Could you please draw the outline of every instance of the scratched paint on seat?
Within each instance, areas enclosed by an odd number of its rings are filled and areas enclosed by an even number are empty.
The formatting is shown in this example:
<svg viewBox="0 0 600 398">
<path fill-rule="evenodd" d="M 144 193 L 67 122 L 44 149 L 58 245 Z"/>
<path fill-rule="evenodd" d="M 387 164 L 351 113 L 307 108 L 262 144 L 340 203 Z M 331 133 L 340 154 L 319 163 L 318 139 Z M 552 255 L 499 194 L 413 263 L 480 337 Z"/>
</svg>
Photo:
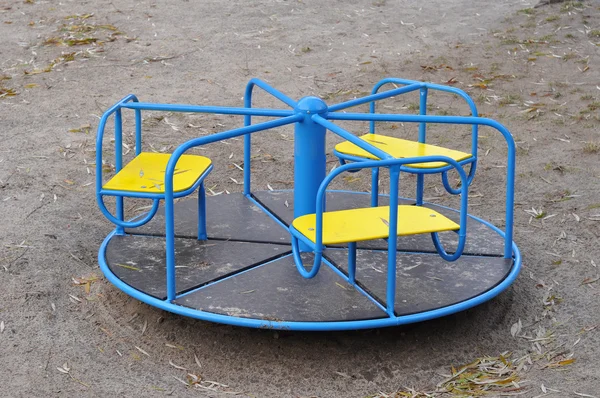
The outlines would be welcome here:
<svg viewBox="0 0 600 398">
<path fill-rule="evenodd" d="M 446 156 L 457 161 L 461 161 L 472 157 L 471 154 L 438 146 L 392 137 L 376 134 L 367 134 L 359 137 L 370 144 L 396 158 L 405 158 L 429 156 Z M 377 160 L 377 157 L 348 141 L 335 145 L 336 151 L 343 154 Z M 446 166 L 446 163 L 440 162 L 433 162 L 429 163 L 418 163 L 406 165 L 415 168 L 436 168 Z"/>
<path fill-rule="evenodd" d="M 385 238 L 389 237 L 389 220 L 390 210 L 389 206 L 381 206 L 328 212 L 323 212 L 323 245 L 335 244 Z M 398 210 L 398 218 L 397 235 L 401 236 L 444 231 L 459 230 L 459 225 L 441 214 L 426 207 L 407 205 L 399 205 Z M 316 214 L 308 214 L 297 218 L 293 221 L 293 225 L 296 229 L 313 242 L 316 242 Z"/>
<path fill-rule="evenodd" d="M 103 186 L 103 189 L 110 190 L 132 192 L 154 193 L 159 194 L 164 193 L 164 184 L 166 167 L 171 155 L 167 154 L 142 152 L 123 168 Z M 192 187 L 211 165 L 211 160 L 207 157 L 195 155 L 182 155 L 178 161 L 174 173 L 174 177 L 173 192 L 179 192 L 184 191 Z"/>
</svg>

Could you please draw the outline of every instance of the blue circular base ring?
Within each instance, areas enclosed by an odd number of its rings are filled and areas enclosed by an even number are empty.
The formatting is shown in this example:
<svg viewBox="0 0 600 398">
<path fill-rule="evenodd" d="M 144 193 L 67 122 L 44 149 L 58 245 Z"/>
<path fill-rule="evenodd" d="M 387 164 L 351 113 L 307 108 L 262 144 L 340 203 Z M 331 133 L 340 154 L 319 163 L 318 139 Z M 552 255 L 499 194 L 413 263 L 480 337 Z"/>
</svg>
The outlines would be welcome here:
<svg viewBox="0 0 600 398">
<path fill-rule="evenodd" d="M 448 315 L 468 309 L 483 303 L 493 298 L 510 286 L 519 274 L 521 267 L 521 255 L 515 243 L 512 244 L 513 257 L 510 270 L 503 279 L 490 289 L 464 301 L 430 310 L 398 316 L 388 316 L 383 318 L 336 321 L 293 321 L 265 319 L 258 319 L 240 316 L 226 315 L 188 307 L 154 297 L 146 292 L 134 288 L 119 278 L 111 269 L 107 261 L 107 248 L 112 239 L 117 236 L 117 230 L 113 230 L 104 240 L 99 250 L 98 260 L 102 271 L 108 280 L 119 289 L 136 299 L 155 307 L 181 315 L 207 321 L 245 327 L 272 329 L 312 331 L 353 330 L 361 329 L 387 327 L 420 322 Z M 485 221 L 473 216 L 468 217 L 484 225 L 503 238 L 504 234 L 500 229 Z"/>
</svg>

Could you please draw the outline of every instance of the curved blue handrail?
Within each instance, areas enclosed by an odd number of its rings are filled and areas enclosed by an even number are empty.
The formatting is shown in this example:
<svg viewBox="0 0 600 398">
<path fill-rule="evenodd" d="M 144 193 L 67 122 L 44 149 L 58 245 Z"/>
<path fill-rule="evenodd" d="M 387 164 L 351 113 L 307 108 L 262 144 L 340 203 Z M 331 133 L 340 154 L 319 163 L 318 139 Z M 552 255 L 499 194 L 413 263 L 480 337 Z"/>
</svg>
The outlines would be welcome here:
<svg viewBox="0 0 600 398">
<path fill-rule="evenodd" d="M 136 228 L 141 226 L 147 223 L 153 218 L 157 211 L 160 203 L 159 199 L 153 199 L 152 207 L 142 218 L 131 221 L 127 221 L 121 220 L 117 218 L 107 209 L 103 199 L 103 195 L 99 195 L 98 204 L 101 211 L 104 216 L 110 221 L 117 226 L 123 228 Z M 118 195 L 115 199 L 119 199 Z"/>
<path fill-rule="evenodd" d="M 427 108 L 427 94 L 429 89 L 455 94 L 464 99 L 468 106 L 471 112 L 471 116 L 478 117 L 478 112 L 475 103 L 467 93 L 459 88 L 446 86 L 427 82 L 423 82 L 421 87 L 420 98 L 420 114 L 425 116 Z M 477 167 L 478 139 L 478 125 L 472 125 L 471 144 L 471 153 L 475 160 L 470 163 L 468 178 L 469 185 L 473 182 Z M 401 84 L 410 86 L 420 82 L 407 79 L 393 78 L 385 78 L 380 81 L 373 87 L 372 92 L 374 94 L 378 93 L 380 88 L 388 84 Z M 447 173 L 442 172 L 442 182 L 445 189 L 452 194 L 457 194 L 461 191 L 452 187 L 448 182 Z M 426 123 L 420 123 L 419 130 L 419 143 L 426 143 Z M 370 133 L 375 133 L 375 121 L 370 121 L 369 125 Z M 375 102 L 371 102 L 369 108 L 370 113 L 375 113 Z M 421 186 L 423 181 L 419 181 Z M 418 191 L 422 191 L 422 186 Z"/>
<path fill-rule="evenodd" d="M 203 106 L 179 104 L 161 104 L 140 102 L 135 95 L 130 94 L 119 101 L 106 111 L 101 118 L 97 129 L 96 146 L 96 195 L 99 208 L 106 217 L 117 226 L 119 231 L 123 234 L 123 228 L 132 228 L 140 226 L 149 221 L 150 217 L 145 217 L 141 220 L 133 222 L 124 221 L 123 196 L 145 197 L 152 199 L 159 199 L 163 196 L 159 194 L 139 195 L 128 193 L 122 196 L 117 193 L 102 191 L 103 179 L 103 165 L 102 146 L 106 124 L 110 116 L 115 115 L 115 172 L 119 172 L 122 168 L 123 159 L 122 148 L 122 122 L 121 109 L 132 109 L 135 113 L 135 134 L 136 138 L 135 149 L 136 156 L 141 153 L 141 110 L 183 112 L 210 113 L 233 115 L 241 115 L 247 117 L 253 116 L 282 117 L 291 116 L 295 114 L 293 110 L 278 110 L 258 108 L 253 109 L 218 106 Z M 106 208 L 102 196 L 108 194 L 116 197 L 115 216 Z M 157 210 L 157 204 L 153 203 L 151 212 Z M 200 182 L 202 178 L 194 186 L 194 190 Z M 188 189 L 185 194 L 191 193 Z M 290 99 L 281 94 L 284 98 Z"/>
<path fill-rule="evenodd" d="M 353 113 L 333 113 L 329 112 L 322 116 L 330 120 L 381 121 L 394 122 L 417 123 L 466 124 L 473 124 L 489 126 L 501 133 L 505 140 L 507 145 L 507 166 L 505 222 L 505 246 L 504 250 L 505 258 L 510 258 L 513 233 L 514 203 L 514 187 L 516 160 L 516 153 L 514 140 L 509 130 L 499 122 L 491 119 L 479 117 L 453 116 L 389 114 Z M 365 146 L 360 147 L 379 157 L 375 152 L 371 151 Z M 314 116 L 314 120 L 320 123 Z"/>
<path fill-rule="evenodd" d="M 116 217 L 109 213 L 104 204 L 101 193 L 103 180 L 102 148 L 105 128 L 108 118 L 115 113 L 115 172 L 121 171 L 122 165 L 122 132 L 121 109 L 122 105 L 131 101 L 138 102 L 137 96 L 129 94 L 106 111 L 101 118 L 97 129 L 96 146 L 96 198 L 100 208 L 105 215 L 110 214 L 109 219 L 124 222 L 123 197 L 116 197 L 115 209 Z M 135 114 L 136 128 L 136 156 L 141 150 L 141 115 L 138 109 Z M 117 230 L 123 234 L 123 226 L 118 224 Z"/>
<path fill-rule="evenodd" d="M 361 162 L 357 164 L 349 164 L 336 168 L 327 175 L 321 184 L 317 193 L 316 204 L 315 242 L 311 241 L 291 225 L 290 228 L 293 238 L 292 242 L 295 262 L 298 270 L 303 277 L 308 278 L 314 277 L 320 269 L 322 254 L 324 247 L 322 240 L 323 230 L 323 215 L 325 208 L 325 194 L 328 186 L 335 177 L 351 169 L 375 168 L 400 166 L 398 171 L 407 171 L 402 166 L 408 164 L 438 162 L 447 163 L 456 169 L 461 179 L 461 199 L 459 241 L 456 251 L 451 255 L 444 250 L 435 233 L 434 244 L 441 257 L 448 261 L 454 261 L 462 255 L 466 238 L 468 195 L 466 180 L 466 175 L 460 164 L 453 159 L 443 156 L 426 156 L 415 158 L 395 158 L 380 160 L 372 160 Z M 297 243 L 298 238 L 313 248 L 315 256 L 311 270 L 307 272 L 301 260 Z M 397 212 L 397 207 L 390 203 L 390 236 L 396 236 Z M 398 199 L 397 184 L 394 189 L 390 189 L 390 199 Z M 320 116 L 313 116 L 314 120 Z M 396 180 L 390 176 L 391 181 Z"/>
<path fill-rule="evenodd" d="M 380 88 L 387 84 L 394 84 L 413 85 L 417 83 L 422 83 L 422 88 L 451 93 L 459 96 L 465 100 L 471 111 L 471 116 L 478 117 L 478 112 L 475 103 L 466 92 L 458 88 L 441 85 L 427 82 L 420 82 L 407 79 L 393 78 L 385 78 L 377 83 L 372 90 L 373 94 L 378 93 Z M 476 125 L 472 125 L 472 133 L 471 152 L 474 157 L 477 157 L 477 143 L 478 129 Z M 375 133 L 375 121 L 370 121 L 370 132 Z M 370 113 L 375 113 L 375 102 L 371 102 L 370 107 Z M 420 104 L 420 108 L 424 108 L 423 104 Z M 420 142 L 424 143 L 425 141 L 421 141 L 421 133 L 420 135 Z M 425 109 L 421 109 L 422 113 Z"/>
</svg>

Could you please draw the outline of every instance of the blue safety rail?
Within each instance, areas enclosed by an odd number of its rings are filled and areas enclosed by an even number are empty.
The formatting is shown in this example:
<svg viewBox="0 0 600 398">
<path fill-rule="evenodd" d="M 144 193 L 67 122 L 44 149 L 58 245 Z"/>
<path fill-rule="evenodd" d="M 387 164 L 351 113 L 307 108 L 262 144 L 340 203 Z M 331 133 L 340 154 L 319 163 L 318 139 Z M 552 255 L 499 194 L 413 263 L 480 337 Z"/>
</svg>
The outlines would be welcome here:
<svg viewBox="0 0 600 398">
<path fill-rule="evenodd" d="M 316 219 L 315 232 L 316 238 L 314 243 L 291 225 L 293 255 L 297 268 L 302 276 L 309 279 L 314 277 L 319 271 L 323 257 L 323 215 L 325 207 L 325 196 L 328 186 L 333 179 L 339 175 L 350 170 L 357 169 L 386 167 L 390 169 L 389 224 L 387 279 L 386 296 L 387 312 L 390 316 L 394 316 L 396 285 L 396 274 L 397 242 L 395 238 L 398 224 L 398 202 L 400 173 L 408 171 L 406 165 L 415 163 L 444 162 L 454 167 L 460 176 L 461 184 L 460 228 L 457 232 L 459 236 L 457 247 L 453 254 L 448 254 L 441 244 L 437 232 L 431 233 L 434 245 L 439 255 L 446 261 L 456 261 L 462 254 L 465 246 L 467 221 L 468 189 L 467 176 L 459 163 L 450 158 L 441 156 L 428 156 L 417 158 L 389 159 L 374 161 L 365 161 L 355 165 L 347 164 L 335 169 L 324 179 L 318 190 L 316 200 Z M 356 257 L 356 242 L 349 242 L 349 250 L 348 283 L 355 286 Z M 314 259 L 310 272 L 305 269 L 300 255 L 299 240 L 312 249 Z M 316 116 L 317 122 L 323 123 L 324 120 Z"/>
<path fill-rule="evenodd" d="M 519 252 L 513 241 L 513 219 L 515 160 L 515 143 L 508 129 L 494 120 L 477 116 L 475 106 L 467 94 L 455 88 L 400 79 L 384 79 L 376 85 L 371 95 L 328 107 L 320 98 L 308 97 L 295 101 L 259 79 L 252 79 L 246 87 L 243 108 L 233 107 L 162 104 L 139 102 L 134 95 L 127 96 L 107 110 L 100 120 L 96 145 L 96 189 L 100 207 L 105 215 L 117 225 L 115 231 L 108 236 L 100 249 L 99 260 L 103 271 L 109 280 L 126 293 L 151 305 L 180 314 L 206 320 L 243 326 L 286 328 L 308 330 L 332 330 L 387 326 L 430 319 L 466 309 L 490 299 L 510 285 L 519 272 L 521 261 Z M 294 217 L 315 213 L 323 208 L 323 197 L 327 183 L 342 172 L 365 167 L 391 167 L 394 173 L 415 171 L 405 164 L 427 161 L 443 161 L 448 165 L 441 169 L 427 169 L 425 173 L 439 173 L 454 168 L 458 170 L 462 183 L 459 191 L 465 199 L 464 212 L 461 204 L 461 227 L 466 216 L 466 190 L 475 170 L 475 160 L 467 176 L 462 168 L 463 164 L 448 158 L 435 157 L 404 160 L 392 159 L 389 155 L 335 124 L 337 120 L 370 122 L 372 133 L 376 122 L 415 123 L 419 125 L 419 142 L 425 142 L 427 123 L 472 125 L 472 153 L 476 159 L 478 126 L 487 126 L 499 132 L 506 141 L 507 155 L 505 198 L 505 230 L 501 231 L 488 223 L 483 222 L 504 237 L 504 258 L 513 259 L 515 265 L 503 282 L 480 296 L 452 306 L 399 318 L 390 313 L 390 318 L 352 322 L 343 326 L 335 322 L 281 322 L 225 316 L 182 307 L 171 303 L 177 298 L 175 282 L 174 215 L 174 198 L 190 194 L 194 189 L 176 195 L 173 191 L 173 180 L 176 164 L 180 157 L 192 148 L 244 135 L 244 194 L 251 198 L 251 134 L 291 124 L 295 125 L 295 164 Z M 244 116 L 244 126 L 210 135 L 192 139 L 178 146 L 172 154 L 165 169 L 165 189 L 162 198 L 165 203 L 166 272 L 167 296 L 165 300 L 156 299 L 127 285 L 111 272 L 102 256 L 111 237 L 124 233 L 124 227 L 142 225 L 156 213 L 158 201 L 154 196 L 151 211 L 145 216 L 128 224 L 124 219 L 123 196 L 146 197 L 122 192 L 113 193 L 116 198 L 115 215 L 110 214 L 100 197 L 108 192 L 103 191 L 103 143 L 105 126 L 110 117 L 114 115 L 115 169 L 117 173 L 123 168 L 122 109 L 133 110 L 135 118 L 135 154 L 141 154 L 141 111 L 150 111 L 207 113 Z M 367 161 L 341 166 L 327 176 L 325 166 L 325 137 L 327 130 L 378 157 L 381 161 Z M 426 114 L 427 91 L 432 89 L 453 93 L 465 98 L 474 116 L 435 116 Z M 415 90 L 420 91 L 421 111 L 419 115 L 375 113 L 375 102 Z M 269 109 L 251 107 L 254 87 L 260 88 L 293 109 Z M 370 113 L 348 113 L 342 110 L 365 103 L 370 103 Z M 382 92 L 377 92 L 384 84 L 401 84 L 405 86 Z M 311 248 L 308 242 L 300 242 L 299 249 L 321 251 L 323 247 Z M 253 124 L 252 117 L 269 117 L 275 119 Z M 392 196 L 397 201 L 398 194 Z"/>
<path fill-rule="evenodd" d="M 430 83 L 396 78 L 387 78 L 378 82 L 374 87 L 370 96 L 352 100 L 329 107 L 330 112 L 342 110 L 369 102 L 369 112 L 375 114 L 376 101 L 419 90 L 419 115 L 427 115 L 427 106 L 428 94 L 429 90 L 451 93 L 464 99 L 470 110 L 473 117 L 478 117 L 476 105 L 466 92 L 457 88 Z M 416 199 L 416 204 L 423 204 L 424 174 L 441 173 L 442 182 L 445 189 L 452 194 L 458 194 L 460 189 L 451 187 L 447 173 L 452 167 L 446 166 L 429 170 L 415 169 L 407 169 L 412 173 L 417 174 Z M 469 165 L 468 184 L 470 185 L 475 175 L 477 159 L 478 125 L 472 123 L 471 146 L 471 157 L 460 162 L 461 165 Z M 376 206 L 379 176 L 379 168 L 372 168 L 372 206 Z M 419 122 L 418 143 L 427 143 L 427 122 Z M 343 164 L 347 161 L 364 161 L 365 159 L 333 151 Z M 375 120 L 370 120 L 369 125 L 369 132 L 375 134 Z M 379 94 L 380 89 L 387 85 L 394 85 L 395 88 Z M 397 85 L 404 85 L 398 88 Z"/>
<path fill-rule="evenodd" d="M 299 122 L 303 116 L 290 110 L 278 110 L 255 108 L 242 108 L 145 103 L 139 102 L 135 96 L 129 95 L 110 108 L 102 117 L 99 124 L 96 146 L 96 184 L 97 200 L 102 211 L 109 219 L 117 224 L 117 233 L 124 234 L 124 227 L 138 226 L 148 221 L 156 212 L 158 205 L 158 201 L 154 196 L 116 192 L 116 216 L 112 216 L 103 203 L 102 196 L 110 193 L 102 189 L 103 179 L 102 158 L 102 144 L 106 122 L 111 115 L 115 115 L 115 169 L 117 173 L 123 168 L 122 151 L 122 109 L 134 109 L 136 116 L 136 156 L 141 152 L 141 118 L 140 111 L 145 110 L 170 112 L 203 113 L 249 116 L 281 117 L 278 119 L 264 122 L 190 140 L 179 146 L 172 154 L 166 168 L 165 175 L 165 192 L 163 196 L 165 203 L 167 283 L 167 301 L 176 299 L 175 271 L 174 228 L 173 203 L 174 198 L 190 194 L 194 189 L 188 190 L 176 196 L 173 191 L 173 178 L 177 162 L 182 155 L 191 148 L 240 136 Z M 123 196 L 128 196 L 154 199 L 151 212 L 141 220 L 128 224 L 123 222 Z M 274 89 L 270 88 L 267 92 L 285 97 Z M 244 164 L 244 169 L 250 170 L 249 162 Z"/>
</svg>

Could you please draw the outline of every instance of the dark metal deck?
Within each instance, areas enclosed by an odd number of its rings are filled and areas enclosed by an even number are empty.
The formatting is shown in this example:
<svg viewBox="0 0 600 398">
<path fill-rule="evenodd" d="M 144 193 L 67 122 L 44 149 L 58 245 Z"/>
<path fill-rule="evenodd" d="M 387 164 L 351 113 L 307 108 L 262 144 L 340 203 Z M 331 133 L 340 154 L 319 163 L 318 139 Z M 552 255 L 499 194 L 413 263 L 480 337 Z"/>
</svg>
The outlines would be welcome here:
<svg viewBox="0 0 600 398">
<path fill-rule="evenodd" d="M 197 214 L 195 198 L 175 203 L 176 247 L 176 288 L 178 296 L 174 303 L 182 306 L 222 315 L 277 321 L 320 322 L 384 318 L 387 259 L 387 243 L 384 239 L 360 244 L 357 259 L 357 289 L 346 282 L 347 252 L 346 248 L 331 248 L 325 251 L 327 262 L 314 279 L 306 280 L 299 275 L 290 256 L 289 233 L 282 225 L 291 222 L 293 215 L 293 201 L 292 192 L 259 192 L 253 195 L 260 205 L 240 194 L 207 197 L 207 225 L 209 240 L 200 242 L 195 238 Z M 486 224 L 470 217 L 465 254 L 456 262 L 446 262 L 436 255 L 429 234 L 398 238 L 396 316 L 412 314 L 444 307 L 462 302 L 490 290 L 506 278 L 513 265 L 512 259 L 502 259 L 504 238 Z M 153 221 L 140 228 L 128 231 L 130 235 L 114 236 L 108 244 L 105 257 L 110 270 L 121 280 L 136 289 L 159 299 L 166 299 L 164 217 L 160 209 Z M 327 196 L 328 210 L 335 210 L 369 205 L 369 195 L 331 191 Z M 452 232 L 441 237 L 450 249 L 456 242 Z M 451 218 L 457 218 L 457 212 L 436 206 L 431 206 Z M 261 205 L 269 210 L 279 221 L 262 210 Z M 382 205 L 388 198 L 381 197 Z"/>
</svg>

